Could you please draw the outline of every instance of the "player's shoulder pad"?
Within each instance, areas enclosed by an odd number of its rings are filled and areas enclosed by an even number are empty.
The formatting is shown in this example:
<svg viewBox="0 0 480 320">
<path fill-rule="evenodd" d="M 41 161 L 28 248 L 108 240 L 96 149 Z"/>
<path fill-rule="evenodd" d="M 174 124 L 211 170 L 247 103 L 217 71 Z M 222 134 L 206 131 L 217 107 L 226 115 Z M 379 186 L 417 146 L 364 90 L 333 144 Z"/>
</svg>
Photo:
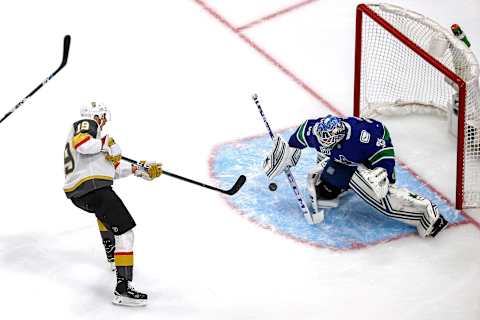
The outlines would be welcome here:
<svg viewBox="0 0 480 320">
<path fill-rule="evenodd" d="M 93 137 L 91 138 L 95 138 L 97 137 L 98 129 L 98 125 L 96 121 L 89 119 L 83 119 L 78 121 L 73 124 L 74 134 L 75 135 L 84 134 L 88 134 Z"/>
</svg>

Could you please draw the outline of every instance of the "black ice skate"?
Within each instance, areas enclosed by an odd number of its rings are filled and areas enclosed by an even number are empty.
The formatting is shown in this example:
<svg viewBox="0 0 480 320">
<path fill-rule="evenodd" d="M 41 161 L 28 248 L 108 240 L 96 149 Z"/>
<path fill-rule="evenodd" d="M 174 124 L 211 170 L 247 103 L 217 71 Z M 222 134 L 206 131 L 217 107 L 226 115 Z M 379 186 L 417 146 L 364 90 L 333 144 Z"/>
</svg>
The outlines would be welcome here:
<svg viewBox="0 0 480 320">
<path fill-rule="evenodd" d="M 433 238 L 448 226 L 448 221 L 441 215 L 439 215 L 439 217 L 435 222 L 432 229 L 431 233 L 428 235 Z"/>
<path fill-rule="evenodd" d="M 129 306 L 143 306 L 147 304 L 148 297 L 147 294 L 142 293 L 135 290 L 131 284 L 131 282 L 126 280 L 118 280 L 116 288 L 114 292 L 114 297 L 112 301 L 113 304 Z"/>
</svg>

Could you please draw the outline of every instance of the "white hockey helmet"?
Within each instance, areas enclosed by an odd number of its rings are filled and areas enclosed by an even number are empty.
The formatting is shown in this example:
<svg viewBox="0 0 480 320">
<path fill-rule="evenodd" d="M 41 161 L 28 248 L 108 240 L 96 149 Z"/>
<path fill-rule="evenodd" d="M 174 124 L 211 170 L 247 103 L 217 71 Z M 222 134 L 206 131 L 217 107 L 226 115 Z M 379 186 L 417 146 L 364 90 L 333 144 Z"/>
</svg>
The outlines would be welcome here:
<svg viewBox="0 0 480 320">
<path fill-rule="evenodd" d="M 101 102 L 97 102 L 93 101 L 86 105 L 81 108 L 80 113 L 83 118 L 91 119 L 94 120 L 95 116 L 97 116 L 101 118 L 103 117 L 108 121 L 110 121 L 111 117 L 110 112 L 107 106 Z"/>
</svg>

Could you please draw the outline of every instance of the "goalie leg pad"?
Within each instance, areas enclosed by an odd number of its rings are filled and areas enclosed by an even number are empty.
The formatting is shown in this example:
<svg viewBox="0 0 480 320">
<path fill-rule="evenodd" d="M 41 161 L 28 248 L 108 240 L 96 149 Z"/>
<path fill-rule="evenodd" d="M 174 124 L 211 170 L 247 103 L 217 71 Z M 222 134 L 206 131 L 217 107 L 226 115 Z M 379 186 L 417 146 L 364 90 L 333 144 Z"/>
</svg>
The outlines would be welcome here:
<svg viewBox="0 0 480 320">
<path fill-rule="evenodd" d="M 298 162 L 301 155 L 301 149 L 291 148 L 285 140 L 279 135 L 275 135 L 273 142 L 273 147 L 272 151 L 268 154 L 263 164 L 263 168 L 267 177 L 271 179 L 277 175 L 281 172 L 288 166 L 295 166 Z"/>
<path fill-rule="evenodd" d="M 383 214 L 391 218 L 417 227 L 417 231 L 421 237 L 431 236 L 432 231 L 434 231 L 434 225 L 437 220 L 443 218 L 438 211 L 438 208 L 428 200 L 404 188 L 399 188 L 394 185 L 390 185 L 386 196 L 378 200 L 378 195 L 374 192 L 369 183 L 359 174 L 354 174 L 350 183 L 351 189 L 365 201 Z"/>
</svg>

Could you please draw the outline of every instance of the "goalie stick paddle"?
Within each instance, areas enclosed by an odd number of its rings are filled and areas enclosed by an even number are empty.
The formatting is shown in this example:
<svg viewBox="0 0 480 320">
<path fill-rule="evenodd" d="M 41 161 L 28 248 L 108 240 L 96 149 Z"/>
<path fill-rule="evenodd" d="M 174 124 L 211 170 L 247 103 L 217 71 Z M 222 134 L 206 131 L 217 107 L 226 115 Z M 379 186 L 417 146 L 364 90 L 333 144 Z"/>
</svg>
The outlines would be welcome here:
<svg viewBox="0 0 480 320">
<path fill-rule="evenodd" d="M 49 81 L 66 65 L 68 58 L 71 38 L 69 34 L 64 37 L 63 50 L 63 55 L 61 63 L 59 67 L 49 76 L 42 82 L 31 92 L 9 111 L 4 115 L 0 122 L 1 123 L 15 111 L 22 105 L 33 95 Z"/>
<path fill-rule="evenodd" d="M 303 214 L 309 216 L 313 222 L 313 216 L 309 209 L 305 203 L 301 195 L 297 184 L 293 175 L 288 167 L 283 170 L 296 197 L 299 206 Z M 256 105 L 266 127 L 270 137 L 273 139 L 274 137 L 273 133 L 264 113 L 259 101 L 257 94 L 253 94 L 252 99 Z"/>
<path fill-rule="evenodd" d="M 246 182 L 246 178 L 244 175 L 240 175 L 236 182 L 235 183 L 230 189 L 226 190 L 225 190 L 208 185 L 182 176 L 163 170 L 162 169 L 162 173 L 169 176 L 200 186 L 206 188 L 226 194 L 231 196 L 238 192 L 244 184 Z M 129 158 L 122 156 L 122 159 L 128 162 L 135 164 L 140 165 L 139 162 Z"/>
</svg>

